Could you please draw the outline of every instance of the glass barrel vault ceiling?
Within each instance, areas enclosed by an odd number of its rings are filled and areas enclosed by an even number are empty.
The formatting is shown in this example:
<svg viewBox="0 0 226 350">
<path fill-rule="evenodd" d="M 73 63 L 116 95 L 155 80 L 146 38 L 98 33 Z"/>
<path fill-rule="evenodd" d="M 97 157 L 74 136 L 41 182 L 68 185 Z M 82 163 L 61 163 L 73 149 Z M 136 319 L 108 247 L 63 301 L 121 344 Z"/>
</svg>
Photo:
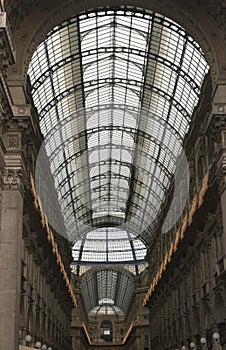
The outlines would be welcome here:
<svg viewBox="0 0 226 350">
<path fill-rule="evenodd" d="M 135 291 L 135 283 L 134 276 L 129 272 L 122 269 L 110 269 L 104 268 L 106 269 L 94 269 L 88 272 L 82 276 L 80 288 L 84 299 L 87 313 L 90 316 L 113 315 L 120 316 L 124 316 L 127 312 L 131 302 L 133 296 Z"/>
<path fill-rule="evenodd" d="M 110 263 L 115 265 L 119 264 L 130 264 L 131 262 L 136 265 L 137 264 L 145 263 L 144 258 L 146 254 L 146 247 L 143 242 L 135 237 L 135 235 L 125 230 L 121 230 L 116 227 L 105 227 L 103 228 L 99 228 L 84 234 L 82 238 L 75 242 L 72 252 L 73 252 L 73 257 L 77 264 L 86 265 Z"/>
<path fill-rule="evenodd" d="M 154 220 L 159 212 L 175 168 L 175 160 L 180 152 L 180 146 L 188 129 L 194 108 L 197 104 L 203 80 L 208 68 L 200 47 L 182 28 L 171 20 L 153 12 L 128 8 L 112 8 L 93 10 L 73 17 L 53 29 L 39 46 L 34 54 L 28 71 L 32 86 L 32 95 L 40 116 L 40 126 L 45 139 L 45 144 L 69 239 L 74 243 L 74 260 L 82 262 L 100 261 L 104 262 L 127 261 L 143 262 L 146 249 L 140 238 L 144 241 L 150 239 Z"/>
</svg>

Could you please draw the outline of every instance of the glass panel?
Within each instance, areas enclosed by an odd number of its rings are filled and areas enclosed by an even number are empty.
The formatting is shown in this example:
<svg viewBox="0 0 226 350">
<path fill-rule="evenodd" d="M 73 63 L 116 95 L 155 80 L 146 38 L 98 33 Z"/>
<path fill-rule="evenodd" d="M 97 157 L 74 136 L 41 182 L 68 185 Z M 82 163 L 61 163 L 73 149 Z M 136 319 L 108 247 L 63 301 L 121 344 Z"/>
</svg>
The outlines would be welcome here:
<svg viewBox="0 0 226 350">
<path fill-rule="evenodd" d="M 98 269 L 89 271 L 81 277 L 81 290 L 84 300 L 85 305 L 89 316 L 106 315 L 113 314 L 111 315 L 121 316 L 125 315 L 131 302 L 133 296 L 135 291 L 135 283 L 134 276 L 129 272 L 125 270 L 117 269 Z"/>
<path fill-rule="evenodd" d="M 32 86 L 32 95 L 40 116 L 40 126 L 46 142 L 46 149 L 69 239 L 74 243 L 83 237 L 82 254 L 78 255 L 76 248 L 73 259 L 96 262 L 139 261 L 145 257 L 145 249 L 131 243 L 128 232 L 147 240 L 147 230 L 159 213 L 176 166 L 176 160 L 181 151 L 184 137 L 188 130 L 193 111 L 198 101 L 203 80 L 208 69 L 207 63 L 199 46 L 179 25 L 157 13 L 145 12 L 135 8 L 129 10 L 115 8 L 83 13 L 68 20 L 53 29 L 39 46 L 34 54 L 28 71 Z M 120 252 L 116 241 L 108 239 L 114 233 L 113 226 L 117 227 L 117 235 L 127 234 L 126 241 L 120 240 L 122 249 Z M 105 242 L 94 243 L 88 239 L 90 233 L 92 237 L 105 234 Z M 102 226 L 105 233 L 95 228 Z M 153 233 L 150 229 L 148 240 Z"/>
</svg>

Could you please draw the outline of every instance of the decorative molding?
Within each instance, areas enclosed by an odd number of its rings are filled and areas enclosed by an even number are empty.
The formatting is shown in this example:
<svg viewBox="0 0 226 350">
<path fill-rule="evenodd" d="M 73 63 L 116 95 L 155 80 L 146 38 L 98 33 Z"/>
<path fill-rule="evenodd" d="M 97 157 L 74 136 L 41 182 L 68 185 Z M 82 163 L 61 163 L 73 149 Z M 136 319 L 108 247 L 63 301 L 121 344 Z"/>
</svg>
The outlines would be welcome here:
<svg viewBox="0 0 226 350">
<path fill-rule="evenodd" d="M 24 177 L 24 173 L 22 169 L 5 168 L 3 178 L 3 183 L 4 189 L 25 190 L 24 189 L 24 182 L 25 184 Z"/>
<path fill-rule="evenodd" d="M 226 115 L 226 103 L 215 103 L 213 104 L 212 113 L 215 115 Z"/>
<path fill-rule="evenodd" d="M 25 104 L 23 105 L 13 105 L 12 108 L 13 116 L 16 117 L 29 117 L 31 114 L 31 106 L 29 104 Z"/>
<path fill-rule="evenodd" d="M 11 132 L 4 134 L 3 140 L 4 138 L 4 144 L 7 151 L 17 151 L 21 150 L 21 133 L 19 132 Z"/>
</svg>

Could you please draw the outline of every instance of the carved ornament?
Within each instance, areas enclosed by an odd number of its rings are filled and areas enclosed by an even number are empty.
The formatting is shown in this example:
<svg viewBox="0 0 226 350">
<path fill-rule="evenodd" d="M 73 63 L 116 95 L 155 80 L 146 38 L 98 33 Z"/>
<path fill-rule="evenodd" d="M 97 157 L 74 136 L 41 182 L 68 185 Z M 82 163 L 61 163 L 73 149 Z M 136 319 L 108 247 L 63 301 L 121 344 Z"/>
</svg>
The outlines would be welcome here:
<svg viewBox="0 0 226 350">
<path fill-rule="evenodd" d="M 22 169 L 5 168 L 3 178 L 3 184 L 5 189 L 11 189 L 20 190 L 24 190 L 24 182 L 25 184 L 24 178 L 24 174 Z"/>
<path fill-rule="evenodd" d="M 14 105 L 12 106 L 13 116 L 16 117 L 29 117 L 31 114 L 31 108 L 29 104 L 24 104 L 26 105 Z"/>
<path fill-rule="evenodd" d="M 16 151 L 21 150 L 21 133 L 17 132 L 8 133 L 4 134 L 4 144 L 7 151 Z"/>
</svg>

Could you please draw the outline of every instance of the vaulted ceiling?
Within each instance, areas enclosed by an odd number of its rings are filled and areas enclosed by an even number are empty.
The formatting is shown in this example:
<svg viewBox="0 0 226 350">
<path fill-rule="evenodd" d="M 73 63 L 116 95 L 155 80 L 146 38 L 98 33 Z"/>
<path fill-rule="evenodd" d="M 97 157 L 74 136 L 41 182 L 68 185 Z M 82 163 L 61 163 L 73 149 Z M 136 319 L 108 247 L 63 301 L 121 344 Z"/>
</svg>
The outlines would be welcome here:
<svg viewBox="0 0 226 350">
<path fill-rule="evenodd" d="M 50 31 L 34 53 L 28 71 L 31 82 L 32 95 L 40 117 L 40 127 L 45 139 L 44 147 L 49 160 L 68 237 L 73 244 L 74 264 L 94 264 L 105 265 L 130 264 L 139 265 L 145 262 L 146 246 L 150 240 L 176 168 L 177 160 L 183 149 L 183 140 L 189 127 L 193 111 L 198 101 L 204 77 L 208 70 L 208 66 L 201 49 L 194 39 L 180 26 L 173 21 L 153 11 L 121 6 L 87 11 L 71 17 Z M 115 270 L 102 269 L 90 272 L 89 278 L 84 280 L 82 286 L 84 296 L 90 304 L 87 308 L 88 313 L 96 307 L 97 313 L 103 305 L 105 311 L 123 309 L 123 304 L 116 301 L 122 298 L 123 284 L 129 276 Z M 107 284 L 106 295 L 101 290 L 101 298 L 94 286 L 89 299 L 85 294 L 87 283 L 93 286 L 97 282 L 100 274 Z M 111 297 L 108 292 L 114 278 L 121 291 L 118 296 Z M 107 306 L 101 304 L 105 299 Z"/>
</svg>

